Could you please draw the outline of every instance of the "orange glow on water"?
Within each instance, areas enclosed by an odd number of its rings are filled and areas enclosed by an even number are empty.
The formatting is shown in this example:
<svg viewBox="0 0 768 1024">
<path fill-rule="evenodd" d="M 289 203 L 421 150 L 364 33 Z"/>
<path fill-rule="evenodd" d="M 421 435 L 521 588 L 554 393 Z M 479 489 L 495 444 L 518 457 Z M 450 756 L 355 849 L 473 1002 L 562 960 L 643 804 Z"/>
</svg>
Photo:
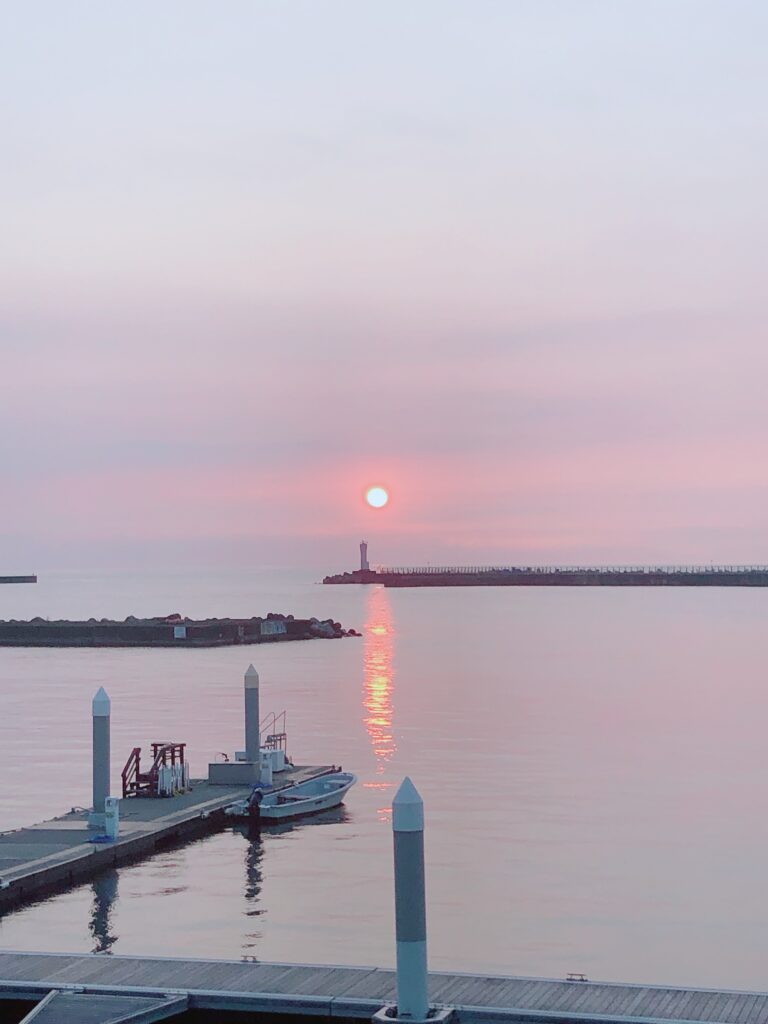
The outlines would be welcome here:
<svg viewBox="0 0 768 1024">
<path fill-rule="evenodd" d="M 376 587 L 370 591 L 368 599 L 368 611 L 364 637 L 364 682 L 363 697 L 364 723 L 376 756 L 376 773 L 382 775 L 397 746 L 393 734 L 393 664 L 394 630 L 391 608 L 386 590 L 382 587 Z"/>
</svg>

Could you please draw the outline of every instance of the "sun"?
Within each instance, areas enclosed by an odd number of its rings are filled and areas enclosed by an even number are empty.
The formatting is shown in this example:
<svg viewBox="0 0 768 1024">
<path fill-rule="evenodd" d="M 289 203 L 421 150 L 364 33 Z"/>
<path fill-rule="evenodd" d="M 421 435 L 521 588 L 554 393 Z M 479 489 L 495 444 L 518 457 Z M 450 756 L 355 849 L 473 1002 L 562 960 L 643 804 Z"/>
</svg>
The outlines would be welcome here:
<svg viewBox="0 0 768 1024">
<path fill-rule="evenodd" d="M 373 508 L 382 508 L 389 502 L 389 495 L 386 489 L 380 486 L 371 486 L 366 492 L 365 497 L 367 504 Z"/>
</svg>

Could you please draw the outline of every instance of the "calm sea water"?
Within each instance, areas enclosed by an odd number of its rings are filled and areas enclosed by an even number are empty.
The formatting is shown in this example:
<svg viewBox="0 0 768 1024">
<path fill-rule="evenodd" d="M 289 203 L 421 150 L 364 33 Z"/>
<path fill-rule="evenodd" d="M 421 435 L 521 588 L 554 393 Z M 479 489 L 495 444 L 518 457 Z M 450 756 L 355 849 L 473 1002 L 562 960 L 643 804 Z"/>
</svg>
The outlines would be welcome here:
<svg viewBox="0 0 768 1024">
<path fill-rule="evenodd" d="M 89 951 L 384 965 L 394 964 L 390 801 L 403 775 L 410 774 L 425 798 L 430 966 L 434 968 L 555 976 L 579 970 L 596 979 L 764 988 L 768 982 L 768 741 L 768 591 L 705 589 L 489 589 L 402 590 L 318 586 L 309 574 L 244 573 L 155 575 L 107 574 L 45 576 L 36 587 L 0 587 L 0 618 L 166 614 L 253 615 L 272 610 L 340 619 L 364 638 L 218 650 L 0 650 L 0 829 L 35 822 L 90 800 L 90 697 L 103 684 L 112 698 L 113 791 L 129 749 L 159 739 L 186 741 L 196 776 L 218 752 L 242 747 L 242 675 L 252 659 L 261 673 L 262 711 L 287 709 L 290 753 L 298 763 L 341 763 L 360 777 L 344 808 L 318 821 L 264 833 L 258 843 L 234 827 L 0 918 L 0 947 L 28 950 Z"/>
</svg>

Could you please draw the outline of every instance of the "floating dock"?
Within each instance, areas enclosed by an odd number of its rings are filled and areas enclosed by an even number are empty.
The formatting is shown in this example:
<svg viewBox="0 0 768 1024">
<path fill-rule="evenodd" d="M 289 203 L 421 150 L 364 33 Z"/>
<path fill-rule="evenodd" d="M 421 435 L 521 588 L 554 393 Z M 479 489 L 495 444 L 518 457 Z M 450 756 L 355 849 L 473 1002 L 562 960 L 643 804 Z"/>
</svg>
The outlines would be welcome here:
<svg viewBox="0 0 768 1024">
<path fill-rule="evenodd" d="M 160 847 L 220 828 L 230 820 L 224 816 L 225 808 L 248 795 L 251 785 L 213 785 L 206 781 L 192 781 L 190 792 L 170 798 L 144 796 L 122 801 L 120 811 L 120 833 L 117 839 L 107 842 L 92 842 L 97 833 L 88 823 L 88 811 L 77 809 L 52 820 L 0 834 L 0 914 L 6 909 L 88 880 L 102 870 L 151 855 Z M 331 766 L 295 766 L 281 773 L 278 788 L 332 771 Z"/>
<path fill-rule="evenodd" d="M 366 568 L 324 577 L 323 584 L 379 584 L 389 587 L 530 586 L 580 586 L 584 587 L 613 586 L 637 587 L 642 586 L 665 586 L 768 587 L 768 566 L 754 565 L 690 566 L 670 565 L 666 566 L 517 566 L 390 567 Z"/>
<path fill-rule="evenodd" d="M 396 1000 L 396 972 L 379 968 L 307 966 L 294 964 L 164 958 L 0 952 L 0 998 L 31 1002 L 49 1001 L 34 1019 L 37 1024 L 61 1024 L 65 1022 L 154 1021 L 169 1019 L 186 1010 L 196 1010 L 213 1021 L 228 1011 L 369 1021 L 374 1012 Z M 534 1024 L 661 1024 L 665 1022 L 736 1024 L 766 1024 L 768 1020 L 768 993 L 529 978 L 508 976 L 431 972 L 429 976 L 430 1003 L 453 1007 L 458 1024 L 484 1024 L 522 1022 Z"/>
</svg>

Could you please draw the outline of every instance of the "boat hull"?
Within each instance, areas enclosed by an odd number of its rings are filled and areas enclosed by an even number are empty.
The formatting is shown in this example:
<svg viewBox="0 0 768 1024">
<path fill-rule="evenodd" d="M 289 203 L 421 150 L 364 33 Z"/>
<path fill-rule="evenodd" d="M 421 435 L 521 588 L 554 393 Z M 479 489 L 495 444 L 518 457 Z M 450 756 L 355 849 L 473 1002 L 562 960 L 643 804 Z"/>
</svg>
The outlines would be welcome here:
<svg viewBox="0 0 768 1024">
<path fill-rule="evenodd" d="M 337 807 L 343 803 L 346 793 L 358 779 L 352 773 L 337 773 L 333 775 L 324 776 L 270 793 L 264 794 L 258 809 L 258 814 L 253 814 L 246 800 L 227 809 L 228 814 L 235 817 L 256 817 L 263 823 L 277 823 L 319 813 Z"/>
<path fill-rule="evenodd" d="M 339 806 L 343 803 L 344 797 L 352 783 L 343 789 L 329 795 L 313 798 L 308 798 L 292 804 L 281 804 L 260 808 L 260 819 L 265 822 L 277 822 L 317 813 Z"/>
</svg>

